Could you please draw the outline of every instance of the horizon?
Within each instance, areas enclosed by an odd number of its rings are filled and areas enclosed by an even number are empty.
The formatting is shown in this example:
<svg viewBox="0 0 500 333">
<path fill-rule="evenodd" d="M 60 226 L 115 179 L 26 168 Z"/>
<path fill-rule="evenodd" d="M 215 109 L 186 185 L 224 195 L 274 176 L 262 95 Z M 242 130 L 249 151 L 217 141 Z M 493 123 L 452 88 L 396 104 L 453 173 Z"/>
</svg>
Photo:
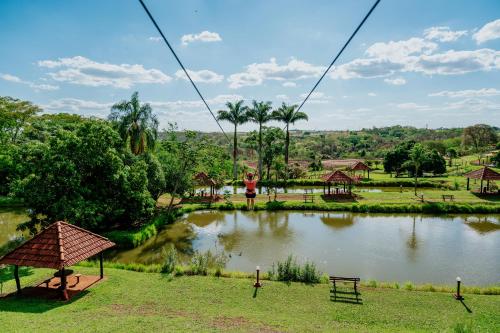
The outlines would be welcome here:
<svg viewBox="0 0 500 333">
<path fill-rule="evenodd" d="M 424 3 L 383 0 L 302 110 L 309 115 L 309 122 L 298 122 L 292 129 L 302 131 L 355 131 L 400 125 L 418 128 L 461 128 L 479 123 L 500 127 L 500 16 L 500 2 L 488 0 L 452 6 L 455 2 Z M 191 129 L 208 133 L 218 133 L 217 125 L 194 92 L 138 3 L 117 1 L 76 3 L 56 2 L 28 3 L 5 1 L 0 4 L 0 28 L 11 33 L 0 36 L 0 41 L 5 47 L 0 65 L 0 87 L 2 94 L 31 101 L 43 108 L 45 113 L 63 112 L 106 118 L 112 104 L 129 98 L 133 91 L 139 91 L 140 101 L 150 103 L 160 119 L 160 128 L 166 128 L 168 122 L 176 122 L 180 129 Z M 374 2 L 341 3 L 319 0 L 312 5 L 295 2 L 232 2 L 214 1 L 209 4 L 194 0 L 176 4 L 147 0 L 147 5 L 198 85 L 214 111 L 221 109 L 226 101 L 244 99 L 247 105 L 253 99 L 269 101 L 276 107 L 282 102 L 299 103 Z M 239 132 L 249 132 L 256 126 L 249 124 L 240 127 Z M 220 122 L 229 133 L 231 124 Z"/>
</svg>

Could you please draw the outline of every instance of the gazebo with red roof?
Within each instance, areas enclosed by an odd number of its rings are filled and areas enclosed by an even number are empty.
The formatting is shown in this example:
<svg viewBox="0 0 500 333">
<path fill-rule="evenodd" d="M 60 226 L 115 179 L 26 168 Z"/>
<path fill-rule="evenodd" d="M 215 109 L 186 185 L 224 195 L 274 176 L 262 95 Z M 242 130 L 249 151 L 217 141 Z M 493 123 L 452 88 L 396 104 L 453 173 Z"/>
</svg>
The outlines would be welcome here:
<svg viewBox="0 0 500 333">
<path fill-rule="evenodd" d="M 356 172 L 354 171 L 363 171 L 363 175 L 366 170 L 368 175 L 368 180 L 370 177 L 370 172 L 371 168 L 361 161 L 357 161 L 347 168 L 354 173 Z"/>
<path fill-rule="evenodd" d="M 215 194 L 215 190 L 216 182 L 211 178 L 204 172 L 199 172 L 194 178 L 194 179 L 199 186 L 209 186 L 210 190 L 210 196 L 214 196 Z"/>
<path fill-rule="evenodd" d="M 467 178 L 467 190 L 469 190 L 469 187 L 470 179 L 480 179 L 480 193 L 486 193 L 489 191 L 490 187 L 490 181 L 500 180 L 500 173 L 497 172 L 487 167 L 484 167 L 484 168 L 469 172 L 463 175 Z M 483 187 L 483 181 L 485 180 L 487 181 L 487 185 L 484 189 Z"/>
<path fill-rule="evenodd" d="M 60 281 L 58 288 L 61 292 L 64 299 L 68 300 L 67 285 L 67 275 L 66 268 L 100 253 L 100 279 L 104 278 L 102 250 L 103 251 L 116 245 L 106 238 L 66 222 L 59 221 L 52 224 L 35 236 L 1 258 L 0 259 L 0 264 L 6 264 L 15 265 L 14 270 L 14 275 L 18 294 L 21 294 L 21 288 L 19 276 L 19 266 L 28 266 L 40 268 L 51 268 L 59 271 Z M 49 289 L 50 279 L 44 282 Z M 77 276 L 78 282 L 81 276 Z"/>
<path fill-rule="evenodd" d="M 344 194 L 346 191 L 346 185 L 348 185 L 348 194 L 351 195 L 351 185 L 356 182 L 355 179 L 354 179 L 343 172 L 339 170 L 337 170 L 323 176 L 322 178 L 325 184 L 323 188 L 324 195 L 325 194 L 331 195 L 331 184 L 343 184 L 344 190 Z M 326 186 L 328 186 L 328 192 L 326 192 Z M 335 194 L 339 194 L 337 188 Z"/>
</svg>

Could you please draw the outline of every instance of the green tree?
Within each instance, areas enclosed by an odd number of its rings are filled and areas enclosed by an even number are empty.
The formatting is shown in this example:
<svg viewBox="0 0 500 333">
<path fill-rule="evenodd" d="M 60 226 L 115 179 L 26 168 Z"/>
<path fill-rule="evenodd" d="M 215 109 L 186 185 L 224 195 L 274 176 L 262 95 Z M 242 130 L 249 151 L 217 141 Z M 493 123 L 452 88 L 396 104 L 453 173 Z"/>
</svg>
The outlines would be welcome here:
<svg viewBox="0 0 500 333">
<path fill-rule="evenodd" d="M 274 111 L 273 111 L 272 115 L 273 119 L 283 122 L 286 126 L 285 149 L 285 167 L 289 166 L 288 165 L 289 159 L 289 149 L 290 141 L 289 128 L 290 124 L 293 124 L 298 121 L 303 120 L 308 120 L 308 116 L 303 112 L 295 112 L 299 105 L 288 105 L 283 103 L 281 107 Z"/>
<path fill-rule="evenodd" d="M 447 149 L 446 150 L 446 154 L 449 159 L 449 164 L 448 164 L 451 168 L 452 164 L 452 161 L 453 159 L 458 157 L 458 153 L 456 149 L 457 148 L 451 147 Z"/>
<path fill-rule="evenodd" d="M 237 126 L 246 123 L 248 120 L 247 112 L 248 108 L 242 104 L 245 102 L 241 100 L 234 103 L 230 102 L 226 103 L 227 110 L 219 110 L 218 113 L 217 119 L 223 121 L 227 121 L 234 125 L 233 144 L 233 178 L 234 180 L 238 178 L 238 167 L 237 163 L 238 157 L 237 131 Z"/>
<path fill-rule="evenodd" d="M 249 120 L 258 124 L 259 125 L 258 136 L 258 175 L 259 179 L 262 179 L 262 171 L 263 166 L 262 147 L 263 146 L 262 139 L 262 129 L 263 125 L 272 119 L 270 112 L 272 108 L 271 102 L 258 102 L 254 100 L 252 104 L 252 108 L 248 110 L 247 116 Z"/>
<path fill-rule="evenodd" d="M 28 101 L 25 101 L 9 97 L 0 97 L 0 142 L 4 144 L 8 141 L 15 143 L 18 141 L 19 135 L 24 127 L 31 118 L 41 111 L 42 109 Z"/>
<path fill-rule="evenodd" d="M 414 168 L 415 186 L 415 195 L 417 195 L 418 177 L 419 172 L 422 165 L 426 160 L 427 158 L 425 149 L 421 144 L 417 143 L 418 144 L 415 144 L 411 150 L 409 155 L 411 163 Z"/>
<path fill-rule="evenodd" d="M 134 92 L 129 100 L 124 100 L 112 106 L 109 118 L 115 125 L 124 143 L 128 142 L 130 146 L 130 150 L 135 156 L 143 153 L 148 149 L 153 149 L 158 135 L 158 120 L 149 103 L 141 104 L 138 96 L 138 92 Z"/>
<path fill-rule="evenodd" d="M 498 168 L 499 166 L 500 168 L 500 152 L 498 152 L 491 158 L 491 162 L 495 165 L 494 166 Z"/>
<path fill-rule="evenodd" d="M 488 145 L 496 144 L 498 140 L 497 134 L 494 128 L 488 125 L 482 124 L 478 124 L 472 126 L 466 127 L 463 131 L 462 141 L 464 146 L 472 147 L 473 152 L 478 153 L 478 161 L 480 164 L 481 155 L 488 147 Z"/>
<path fill-rule="evenodd" d="M 20 229 L 29 229 L 33 234 L 40 226 L 44 227 L 57 220 L 65 220 L 76 225 L 93 230 L 108 230 L 116 226 L 129 227 L 134 223 L 150 217 L 154 209 L 154 202 L 148 190 L 147 167 L 145 162 L 130 154 L 123 154 L 121 138 L 112 127 L 104 121 L 94 120 L 87 120 L 78 126 L 75 132 L 60 131 L 46 143 L 30 142 L 22 147 L 16 162 L 24 166 L 19 170 L 20 178 L 12 185 L 15 196 L 23 200 L 25 205 L 30 209 L 30 222 L 20 225 Z"/>
</svg>

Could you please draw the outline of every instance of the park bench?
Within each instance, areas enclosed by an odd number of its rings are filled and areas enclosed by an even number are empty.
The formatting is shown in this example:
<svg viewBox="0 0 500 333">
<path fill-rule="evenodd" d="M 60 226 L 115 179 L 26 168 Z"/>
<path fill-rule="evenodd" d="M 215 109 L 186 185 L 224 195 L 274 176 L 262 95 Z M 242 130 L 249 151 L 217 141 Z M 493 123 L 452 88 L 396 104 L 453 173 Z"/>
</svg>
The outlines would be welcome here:
<svg viewBox="0 0 500 333">
<path fill-rule="evenodd" d="M 442 197 L 443 201 L 446 201 L 447 198 L 449 201 L 454 201 L 454 195 L 447 195 L 443 194 Z"/>
<path fill-rule="evenodd" d="M 306 190 L 308 189 L 304 190 L 303 199 L 304 199 L 304 203 L 309 203 L 307 202 L 314 203 L 314 197 L 313 190 Z"/>
<path fill-rule="evenodd" d="M 359 302 L 359 295 L 357 287 L 358 287 L 358 283 L 360 282 L 360 278 L 354 277 L 344 277 L 330 276 L 329 279 L 332 284 L 331 294 L 332 292 L 334 299 L 335 302 L 338 298 L 343 300 L 347 300 L 350 299 L 343 296 L 337 296 L 338 292 L 340 294 L 347 294 L 346 292 L 337 290 L 337 283 L 340 282 L 344 284 L 347 283 L 353 283 L 354 293 L 356 298 L 356 302 Z M 348 293 L 351 294 L 353 293 Z"/>
</svg>

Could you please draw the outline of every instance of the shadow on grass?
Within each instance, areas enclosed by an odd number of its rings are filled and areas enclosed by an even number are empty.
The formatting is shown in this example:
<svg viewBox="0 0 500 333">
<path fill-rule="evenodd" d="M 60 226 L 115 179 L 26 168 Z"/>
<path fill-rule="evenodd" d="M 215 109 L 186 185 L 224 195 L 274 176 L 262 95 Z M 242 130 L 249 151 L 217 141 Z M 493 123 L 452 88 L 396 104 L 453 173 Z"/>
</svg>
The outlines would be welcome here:
<svg viewBox="0 0 500 333">
<path fill-rule="evenodd" d="M 352 304 L 363 305 L 363 299 L 359 297 L 362 293 L 357 293 L 353 291 L 336 290 L 336 292 L 332 288 L 330 291 L 330 301 L 335 302 L 345 303 Z"/>
<path fill-rule="evenodd" d="M 31 294 L 31 290 L 36 289 L 33 287 L 22 288 L 22 295 L 16 295 L 16 293 L 12 293 L 0 299 L 0 312 L 11 312 L 34 313 L 43 313 L 59 307 L 71 304 L 77 301 L 89 293 L 87 290 L 82 291 L 70 298 L 70 300 L 66 301 L 59 299 L 59 294 L 54 294 L 55 299 L 51 299 L 36 297 Z"/>
<path fill-rule="evenodd" d="M 254 292 L 252 297 L 255 298 L 257 297 L 258 291 L 259 288 L 255 287 L 254 288 Z"/>
<path fill-rule="evenodd" d="M 460 300 L 461 303 L 465 308 L 468 313 L 472 313 L 472 310 L 467 306 L 463 300 Z"/>
<path fill-rule="evenodd" d="M 486 201 L 495 202 L 500 202 L 500 194 L 498 193 L 493 193 L 483 194 L 476 192 L 471 192 L 472 194 L 478 198 Z"/>
<path fill-rule="evenodd" d="M 340 203 L 344 202 L 345 203 L 349 203 L 358 202 L 354 194 L 352 195 L 344 194 L 334 195 L 336 194 L 327 195 L 324 194 L 320 197 L 326 202 L 336 202 Z"/>
</svg>

